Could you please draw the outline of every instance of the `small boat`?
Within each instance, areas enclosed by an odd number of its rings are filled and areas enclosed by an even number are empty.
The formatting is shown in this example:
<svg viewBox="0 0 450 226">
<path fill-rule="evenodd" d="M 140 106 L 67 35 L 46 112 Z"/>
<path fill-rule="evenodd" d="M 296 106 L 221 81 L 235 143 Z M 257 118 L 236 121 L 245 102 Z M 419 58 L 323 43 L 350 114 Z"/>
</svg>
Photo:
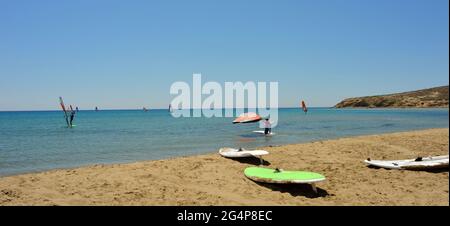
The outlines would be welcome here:
<svg viewBox="0 0 450 226">
<path fill-rule="evenodd" d="M 244 113 L 242 114 L 237 118 L 233 121 L 233 124 L 240 123 L 251 123 L 261 121 L 262 119 L 258 114 L 251 112 L 247 113 Z"/>
<path fill-rule="evenodd" d="M 429 170 L 434 169 L 449 168 L 449 155 L 444 156 L 437 156 L 423 157 L 419 157 L 415 159 L 397 160 L 392 160 L 388 161 L 382 160 L 374 160 L 368 159 L 364 161 L 368 165 L 377 167 L 382 168 L 391 169 L 414 170 Z"/>
</svg>

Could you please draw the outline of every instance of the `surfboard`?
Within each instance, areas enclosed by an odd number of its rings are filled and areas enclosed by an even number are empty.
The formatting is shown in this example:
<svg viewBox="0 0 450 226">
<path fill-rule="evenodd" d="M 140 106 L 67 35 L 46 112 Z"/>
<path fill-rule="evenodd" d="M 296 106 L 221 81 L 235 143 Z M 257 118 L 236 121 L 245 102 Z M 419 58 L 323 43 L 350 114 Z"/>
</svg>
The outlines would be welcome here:
<svg viewBox="0 0 450 226">
<path fill-rule="evenodd" d="M 71 128 L 78 127 L 76 125 L 72 125 L 72 127 L 64 126 L 60 127 L 63 128 Z"/>
<path fill-rule="evenodd" d="M 382 160 L 374 160 L 368 159 L 364 161 L 368 165 L 377 167 L 382 168 L 393 169 L 416 170 L 422 170 L 433 169 L 444 168 L 449 167 L 449 156 L 447 155 L 445 156 L 435 156 L 419 158 L 414 159 L 398 160 L 392 160 L 388 161 Z"/>
<path fill-rule="evenodd" d="M 264 150 L 248 150 L 244 149 L 241 151 L 238 150 L 240 149 L 226 148 L 222 148 L 219 150 L 219 154 L 224 157 L 231 158 L 251 157 L 257 157 L 269 154 L 269 152 Z"/>
<path fill-rule="evenodd" d="M 265 131 L 261 130 L 263 131 L 253 131 L 254 133 L 263 134 L 261 135 L 271 136 L 276 135 L 276 133 L 270 132 L 269 134 L 265 134 Z"/>
<path fill-rule="evenodd" d="M 242 149 L 242 150 L 230 148 L 222 148 L 219 150 L 219 154 L 224 157 L 229 158 L 235 158 L 252 157 L 256 157 L 260 159 L 260 164 L 263 165 L 264 163 L 262 156 L 269 154 L 270 153 L 264 150 L 250 150 Z"/>
<path fill-rule="evenodd" d="M 286 184 L 311 184 L 314 191 L 317 193 L 317 190 L 314 183 L 320 182 L 326 180 L 325 176 L 318 173 L 302 171 L 286 171 L 282 170 L 278 171 L 276 169 L 272 169 L 260 167 L 250 167 L 245 169 L 244 173 L 246 177 L 253 181 L 265 183 Z"/>
</svg>

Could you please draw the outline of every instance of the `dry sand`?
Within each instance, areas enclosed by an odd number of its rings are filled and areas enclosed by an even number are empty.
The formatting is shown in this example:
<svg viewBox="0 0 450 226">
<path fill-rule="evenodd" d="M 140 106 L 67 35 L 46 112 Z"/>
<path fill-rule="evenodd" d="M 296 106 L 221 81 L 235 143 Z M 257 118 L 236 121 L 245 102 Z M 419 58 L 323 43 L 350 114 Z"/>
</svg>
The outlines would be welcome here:
<svg viewBox="0 0 450 226">
<path fill-rule="evenodd" d="M 13 176 L 0 178 L 0 205 L 444 205 L 449 206 L 449 169 L 439 172 L 407 171 L 368 168 L 362 161 L 368 157 L 375 159 L 401 159 L 432 155 L 446 155 L 449 151 L 449 128 L 357 137 L 265 148 L 271 153 L 265 157 L 267 167 L 319 172 L 327 177 L 327 181 L 318 183 L 319 194 L 315 195 L 308 185 L 290 185 L 286 186 L 258 184 L 246 178 L 243 174 L 245 168 L 259 163 L 258 159 L 250 159 L 239 161 L 223 158 L 216 154 L 211 154 L 156 161 L 147 161 L 128 164 L 98 165 L 73 169 L 67 169 Z"/>
</svg>

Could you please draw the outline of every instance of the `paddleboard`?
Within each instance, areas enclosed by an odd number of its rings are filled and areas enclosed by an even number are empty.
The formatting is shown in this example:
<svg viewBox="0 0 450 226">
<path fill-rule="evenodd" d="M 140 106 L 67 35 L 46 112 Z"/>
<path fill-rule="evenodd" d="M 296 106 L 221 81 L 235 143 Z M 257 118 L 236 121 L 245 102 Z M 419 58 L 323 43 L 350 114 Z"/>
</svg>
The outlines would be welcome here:
<svg viewBox="0 0 450 226">
<path fill-rule="evenodd" d="M 372 160 L 368 159 L 364 161 L 366 164 L 377 167 L 391 169 L 399 169 L 420 170 L 435 169 L 440 168 L 444 168 L 449 167 L 449 157 L 447 154 L 446 156 L 442 156 L 426 157 L 414 159 L 398 160 L 392 160 L 388 161 L 382 160 Z"/>
<path fill-rule="evenodd" d="M 261 167 L 250 167 L 245 169 L 244 173 L 246 177 L 254 181 L 268 183 L 272 183 L 287 184 L 296 183 L 300 184 L 307 183 L 314 183 L 324 181 L 326 178 L 322 175 L 318 173 L 302 171 L 286 171 L 282 170 L 279 172 L 274 169 L 265 168 Z"/>
<path fill-rule="evenodd" d="M 320 182 L 326 180 L 325 176 L 317 173 L 312 172 L 298 171 L 288 171 L 272 169 L 260 167 L 250 167 L 245 169 L 244 173 L 246 177 L 253 181 L 265 183 L 286 184 L 310 184 L 314 192 L 318 193 L 315 183 Z"/>
<path fill-rule="evenodd" d="M 244 149 L 241 151 L 238 150 L 240 149 L 226 148 L 222 148 L 219 150 L 219 154 L 224 157 L 231 158 L 251 157 L 258 157 L 269 154 L 270 153 L 264 150 L 248 150 Z"/>
<path fill-rule="evenodd" d="M 263 134 L 261 135 L 271 136 L 276 135 L 276 133 L 270 132 L 269 134 L 265 134 L 265 131 L 253 131 L 254 133 Z"/>
</svg>

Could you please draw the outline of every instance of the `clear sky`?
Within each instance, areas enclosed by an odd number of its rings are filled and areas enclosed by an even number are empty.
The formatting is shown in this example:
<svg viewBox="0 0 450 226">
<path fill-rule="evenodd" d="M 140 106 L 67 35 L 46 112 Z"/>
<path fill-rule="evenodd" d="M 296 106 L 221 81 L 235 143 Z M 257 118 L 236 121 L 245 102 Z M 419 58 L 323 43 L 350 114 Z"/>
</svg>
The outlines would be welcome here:
<svg viewBox="0 0 450 226">
<path fill-rule="evenodd" d="M 58 109 L 58 96 L 63 96 L 67 104 L 74 104 L 83 109 L 104 108 L 166 108 L 172 98 L 169 93 L 170 85 L 176 81 L 191 81 L 193 73 L 202 73 L 204 80 L 221 82 L 230 81 L 279 81 L 280 106 L 298 106 L 299 100 L 304 99 L 311 106 L 333 106 L 343 98 L 406 91 L 449 84 L 449 0 L 317 0 L 199 1 L 195 0 L 185 1 L 148 1 L 79 0 L 75 1 L 19 0 L 0 0 L 0 110 L 35 110 Z"/>
</svg>

